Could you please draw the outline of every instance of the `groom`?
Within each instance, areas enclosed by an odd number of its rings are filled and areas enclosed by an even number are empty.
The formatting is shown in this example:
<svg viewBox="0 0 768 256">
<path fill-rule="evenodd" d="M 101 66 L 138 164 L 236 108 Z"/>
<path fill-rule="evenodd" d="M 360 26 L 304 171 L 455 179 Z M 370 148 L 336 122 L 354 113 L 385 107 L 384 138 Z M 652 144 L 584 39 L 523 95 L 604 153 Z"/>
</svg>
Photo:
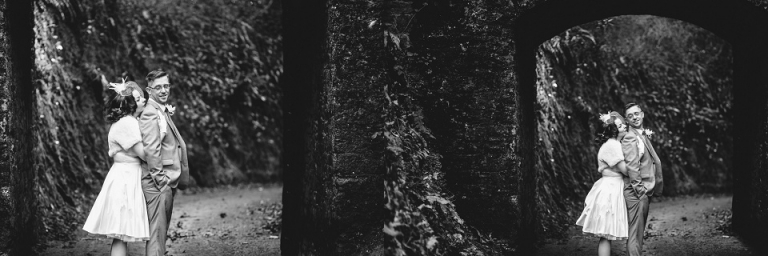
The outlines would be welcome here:
<svg viewBox="0 0 768 256">
<path fill-rule="evenodd" d="M 644 113 L 636 103 L 628 103 L 625 108 L 625 116 L 630 127 L 621 142 L 626 164 L 628 177 L 625 177 L 625 188 L 623 192 L 626 202 L 629 225 L 627 245 L 627 250 L 630 256 L 637 256 L 642 254 L 643 238 L 649 207 L 649 197 L 655 194 L 661 194 L 662 188 L 662 170 L 661 163 L 648 137 L 653 134 L 643 128 Z"/>
<path fill-rule="evenodd" d="M 147 205 L 147 213 L 149 218 L 150 238 L 146 245 L 146 256 L 163 256 L 166 250 L 165 243 L 172 213 L 174 196 L 177 188 L 184 189 L 188 184 L 189 171 L 186 146 L 171 118 L 174 110 L 166 105 L 170 91 L 169 75 L 161 70 L 150 71 L 146 78 L 148 83 L 147 87 L 150 97 L 145 108 L 140 117 L 139 121 L 146 158 L 146 162 L 143 166 L 142 185 Z"/>
</svg>

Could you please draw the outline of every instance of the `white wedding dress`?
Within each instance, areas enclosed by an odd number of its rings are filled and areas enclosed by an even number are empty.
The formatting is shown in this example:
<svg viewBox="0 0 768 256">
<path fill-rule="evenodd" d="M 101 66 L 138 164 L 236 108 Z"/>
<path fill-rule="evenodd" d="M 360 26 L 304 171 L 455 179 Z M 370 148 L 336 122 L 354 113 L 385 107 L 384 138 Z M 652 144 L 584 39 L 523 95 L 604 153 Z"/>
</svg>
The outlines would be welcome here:
<svg viewBox="0 0 768 256">
<path fill-rule="evenodd" d="M 598 171 L 602 173 L 603 177 L 596 181 L 585 199 L 585 207 L 576 224 L 584 227 L 581 231 L 611 240 L 620 240 L 627 239 L 628 235 L 628 225 L 627 208 L 623 192 L 625 185 L 623 178 L 619 171 L 612 169 L 621 161 L 625 161 L 620 142 L 615 139 L 609 139 L 600 148 L 598 154 Z"/>
<path fill-rule="evenodd" d="M 141 137 L 138 120 L 132 116 L 126 116 L 111 125 L 108 135 L 109 155 L 115 160 L 106 177 L 83 228 L 87 232 L 94 234 L 99 234 L 129 242 L 145 241 L 149 239 L 149 225 L 146 207 L 146 203 L 141 183 L 142 170 L 139 158 L 130 155 L 127 151 L 137 143 L 141 143 Z"/>
</svg>

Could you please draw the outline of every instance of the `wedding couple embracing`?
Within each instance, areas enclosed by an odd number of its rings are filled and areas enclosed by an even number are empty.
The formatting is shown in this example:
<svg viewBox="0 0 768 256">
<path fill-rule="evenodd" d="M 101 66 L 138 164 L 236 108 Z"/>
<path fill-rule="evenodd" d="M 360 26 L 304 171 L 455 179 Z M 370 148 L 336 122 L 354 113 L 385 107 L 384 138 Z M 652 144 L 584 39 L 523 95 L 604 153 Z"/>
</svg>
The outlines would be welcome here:
<svg viewBox="0 0 768 256">
<path fill-rule="evenodd" d="M 644 113 L 638 104 L 631 103 L 626 105 L 625 110 L 626 120 L 616 111 L 600 115 L 601 125 L 598 129 L 596 141 L 601 145 L 597 155 L 598 169 L 602 176 L 593 186 L 585 200 L 585 207 L 576 224 L 584 227 L 581 231 L 599 236 L 598 255 L 610 255 L 611 240 L 627 240 L 627 251 L 630 256 L 642 255 L 643 237 L 649 209 L 649 198 L 655 194 L 660 196 L 662 188 L 662 173 L 661 162 L 649 139 L 653 132 L 643 128 Z"/>
<path fill-rule="evenodd" d="M 148 90 L 144 90 L 135 82 L 110 83 L 109 87 L 117 93 L 107 104 L 105 110 L 106 120 L 111 123 L 108 134 L 108 154 L 114 161 L 106 177 L 83 228 L 87 232 L 113 238 L 110 255 L 127 255 L 127 242 L 135 242 L 146 241 L 146 256 L 161 256 L 165 254 L 165 242 L 172 212 L 174 198 L 177 189 L 183 189 L 188 185 L 189 173 L 186 146 L 171 118 L 175 109 L 171 106 L 166 104 L 170 93 L 169 75 L 161 70 L 154 70 L 146 76 Z M 102 77 L 104 84 L 107 80 Z"/>
</svg>

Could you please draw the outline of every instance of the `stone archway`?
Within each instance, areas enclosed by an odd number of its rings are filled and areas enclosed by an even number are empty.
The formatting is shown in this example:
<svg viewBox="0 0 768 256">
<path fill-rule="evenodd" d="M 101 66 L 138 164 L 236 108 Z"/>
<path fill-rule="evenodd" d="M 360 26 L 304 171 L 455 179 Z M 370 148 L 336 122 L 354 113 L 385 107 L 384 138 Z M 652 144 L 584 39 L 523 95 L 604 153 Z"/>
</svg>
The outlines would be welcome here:
<svg viewBox="0 0 768 256">
<path fill-rule="evenodd" d="M 568 28 L 592 21 L 619 15 L 646 14 L 678 19 L 697 25 L 710 31 L 732 44 L 734 51 L 734 128 L 733 175 L 734 179 L 733 221 L 734 229 L 750 241 L 757 242 L 760 237 L 765 237 L 768 226 L 768 216 L 765 203 L 761 203 L 768 195 L 760 181 L 765 179 L 765 150 L 766 98 L 768 61 L 768 49 L 760 46 L 768 45 L 768 32 L 758 29 L 764 24 L 768 24 L 768 13 L 747 1 L 690 1 L 686 0 L 668 1 L 571 1 L 551 0 L 524 12 L 515 23 L 515 54 L 516 72 L 519 79 L 517 84 L 520 124 L 521 180 L 521 232 L 533 231 L 536 222 L 534 193 L 524 193 L 535 189 L 534 158 L 535 132 L 536 126 L 534 109 L 535 95 L 535 50 L 538 45 Z M 537 238 L 531 233 L 519 237 L 532 243 Z M 521 244 L 533 244 L 521 240 Z"/>
<path fill-rule="evenodd" d="M 382 36 L 393 37 L 392 31 L 402 34 L 401 43 L 409 54 L 400 59 L 401 71 L 408 74 L 411 83 L 420 86 L 419 93 L 440 95 L 421 101 L 428 127 L 447 143 L 430 145 L 446 159 L 441 170 L 453 186 L 450 191 L 458 196 L 458 212 L 472 225 L 498 227 L 500 236 L 517 236 L 519 244 L 533 246 L 536 239 L 532 233 L 536 224 L 535 185 L 533 150 L 536 125 L 534 118 L 535 48 L 542 42 L 572 26 L 616 15 L 645 14 L 674 18 L 700 26 L 729 41 L 734 49 L 734 77 L 735 143 L 738 149 L 734 159 L 734 225 L 747 237 L 764 237 L 768 228 L 768 208 L 759 200 L 768 201 L 768 189 L 758 181 L 768 179 L 768 174 L 757 172 L 766 168 L 765 131 L 766 114 L 765 85 L 768 74 L 768 51 L 760 47 L 768 44 L 768 34 L 757 29 L 768 22 L 768 13 L 757 6 L 768 6 L 768 1 L 734 0 L 557 0 L 467 1 L 415 0 L 391 1 L 352 1 L 336 0 L 312 1 L 284 0 L 284 73 L 282 77 L 284 121 L 283 162 L 284 175 L 282 251 L 284 255 L 361 254 L 355 244 L 365 244 L 365 248 L 383 248 L 381 236 L 383 177 L 382 147 L 372 142 L 371 136 L 383 122 L 377 101 L 385 101 L 383 90 L 388 82 L 387 70 L 393 61 L 383 44 Z M 495 218 L 487 205 L 509 207 L 509 218 Z"/>
</svg>

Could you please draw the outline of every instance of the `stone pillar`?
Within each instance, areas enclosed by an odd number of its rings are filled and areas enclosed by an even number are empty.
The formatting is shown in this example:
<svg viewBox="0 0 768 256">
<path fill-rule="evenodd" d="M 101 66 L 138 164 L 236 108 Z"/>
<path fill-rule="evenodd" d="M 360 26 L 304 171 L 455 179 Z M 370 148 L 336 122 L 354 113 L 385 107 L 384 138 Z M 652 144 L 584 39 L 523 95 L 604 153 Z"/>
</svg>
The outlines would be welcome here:
<svg viewBox="0 0 768 256">
<path fill-rule="evenodd" d="M 738 36 L 744 40 L 732 42 L 734 50 L 734 75 L 735 79 L 733 111 L 734 115 L 734 132 L 733 137 L 734 143 L 733 170 L 733 229 L 753 245 L 764 250 L 768 251 L 768 246 L 765 242 L 765 238 L 768 234 L 768 191 L 768 152 L 768 108 L 768 51 L 764 46 L 768 41 L 768 32 L 745 30 Z M 768 23 L 768 18 L 762 17 L 760 24 Z"/>
<path fill-rule="evenodd" d="M 282 162 L 283 176 L 283 210 L 281 236 L 281 255 L 317 255 L 316 234 L 322 231 L 316 226 L 321 224 L 325 205 L 317 201 L 317 190 L 320 184 L 316 170 L 321 163 L 313 162 L 310 154 L 316 150 L 314 139 L 317 134 L 317 114 L 321 104 L 318 94 L 322 87 L 321 72 L 326 29 L 325 12 L 325 1 L 311 1 L 285 0 L 282 18 L 284 31 L 284 72 L 280 80 L 284 98 L 283 102 L 284 131 Z"/>
<path fill-rule="evenodd" d="M 0 2 L 0 53 L 0 228 L 4 231 L 0 231 L 0 251 L 8 250 L 10 255 L 33 255 L 33 246 L 37 243 L 38 227 L 35 192 L 35 181 L 33 149 L 34 147 L 33 120 L 35 113 L 34 87 L 32 82 L 33 58 L 33 1 L 14 0 Z"/>
</svg>

